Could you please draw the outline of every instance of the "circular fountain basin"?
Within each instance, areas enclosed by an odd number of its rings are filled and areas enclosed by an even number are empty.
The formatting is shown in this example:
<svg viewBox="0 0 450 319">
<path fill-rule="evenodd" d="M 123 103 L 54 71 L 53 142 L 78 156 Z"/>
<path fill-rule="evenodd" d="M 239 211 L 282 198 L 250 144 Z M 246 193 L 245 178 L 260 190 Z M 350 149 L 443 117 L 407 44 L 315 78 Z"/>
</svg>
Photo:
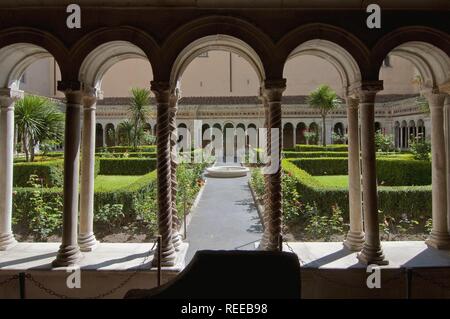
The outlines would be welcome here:
<svg viewBox="0 0 450 319">
<path fill-rule="evenodd" d="M 245 167 L 239 166 L 214 166 L 216 167 L 211 167 L 206 169 L 209 177 L 214 177 L 229 178 L 246 176 L 249 171 L 249 169 Z"/>
</svg>

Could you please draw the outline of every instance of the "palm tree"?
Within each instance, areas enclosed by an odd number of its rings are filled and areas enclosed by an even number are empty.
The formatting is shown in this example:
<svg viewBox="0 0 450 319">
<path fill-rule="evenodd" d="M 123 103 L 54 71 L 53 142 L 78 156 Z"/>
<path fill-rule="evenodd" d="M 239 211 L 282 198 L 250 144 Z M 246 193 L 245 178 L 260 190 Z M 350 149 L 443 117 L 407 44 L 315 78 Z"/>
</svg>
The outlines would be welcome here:
<svg viewBox="0 0 450 319">
<path fill-rule="evenodd" d="M 34 161 L 35 155 L 35 149 L 37 145 L 41 143 L 50 142 L 58 144 L 62 142 L 64 134 L 64 114 L 60 111 L 55 103 L 46 98 L 27 94 L 24 98 L 17 101 L 15 107 L 15 123 L 18 134 L 22 138 L 23 147 L 26 157 L 26 161 Z"/>
<path fill-rule="evenodd" d="M 311 92 L 307 100 L 309 105 L 314 108 L 318 108 L 321 114 L 323 127 L 322 134 L 322 142 L 323 146 L 326 146 L 326 124 L 325 120 L 328 113 L 332 110 L 339 107 L 341 104 L 341 102 L 337 95 L 335 91 L 332 90 L 329 86 L 325 85 L 320 85 L 317 89 Z"/>
<path fill-rule="evenodd" d="M 129 110 L 131 117 L 130 121 L 134 128 L 134 131 L 132 137 L 133 147 L 136 148 L 140 142 L 142 136 L 141 131 L 146 122 L 149 116 L 150 92 L 148 89 L 138 88 L 132 88 L 131 92 L 132 94 Z"/>
<path fill-rule="evenodd" d="M 133 140 L 134 133 L 135 129 L 134 125 L 129 120 L 125 120 L 119 124 L 118 129 L 119 141 L 125 145 L 130 145 Z"/>
</svg>

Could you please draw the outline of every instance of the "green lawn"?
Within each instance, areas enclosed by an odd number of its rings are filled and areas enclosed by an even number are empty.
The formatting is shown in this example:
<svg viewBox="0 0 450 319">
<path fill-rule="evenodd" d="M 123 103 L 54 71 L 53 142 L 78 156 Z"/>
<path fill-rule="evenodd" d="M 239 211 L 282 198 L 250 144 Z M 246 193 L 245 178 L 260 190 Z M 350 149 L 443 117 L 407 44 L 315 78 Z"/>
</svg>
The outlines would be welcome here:
<svg viewBox="0 0 450 319">
<path fill-rule="evenodd" d="M 344 187 L 348 187 L 348 175 L 330 175 L 328 176 L 314 176 L 314 178 L 320 182 L 323 186 L 329 186 Z"/>
<path fill-rule="evenodd" d="M 143 177 L 139 175 L 129 176 L 103 175 L 98 175 L 95 180 L 95 191 L 113 191 L 120 188 L 126 188 L 127 186 L 132 184 Z"/>
</svg>

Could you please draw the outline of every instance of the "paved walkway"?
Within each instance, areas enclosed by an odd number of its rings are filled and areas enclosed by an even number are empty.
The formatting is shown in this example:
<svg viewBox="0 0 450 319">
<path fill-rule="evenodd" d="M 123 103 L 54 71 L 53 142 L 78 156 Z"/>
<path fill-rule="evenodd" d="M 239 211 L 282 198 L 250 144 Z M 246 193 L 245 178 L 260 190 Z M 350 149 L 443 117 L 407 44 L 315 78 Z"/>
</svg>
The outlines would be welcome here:
<svg viewBox="0 0 450 319">
<path fill-rule="evenodd" d="M 255 249 L 255 242 L 258 243 L 262 235 L 262 227 L 248 184 L 248 176 L 237 178 L 217 178 L 207 177 L 207 182 L 204 190 L 197 207 L 193 211 L 191 220 L 188 226 L 187 233 L 187 241 L 189 245 L 185 263 L 189 263 L 197 250 L 211 249 L 214 250 L 251 250 Z"/>
</svg>

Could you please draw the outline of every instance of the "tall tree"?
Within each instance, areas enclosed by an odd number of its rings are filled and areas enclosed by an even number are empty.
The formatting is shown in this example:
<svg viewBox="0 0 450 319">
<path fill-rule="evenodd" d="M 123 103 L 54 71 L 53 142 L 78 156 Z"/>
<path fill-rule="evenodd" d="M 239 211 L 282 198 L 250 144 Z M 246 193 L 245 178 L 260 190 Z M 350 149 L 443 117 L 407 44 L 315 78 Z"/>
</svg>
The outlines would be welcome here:
<svg viewBox="0 0 450 319">
<path fill-rule="evenodd" d="M 120 123 L 119 122 L 118 130 L 118 134 L 119 140 L 122 145 L 129 145 L 133 142 L 133 138 L 135 130 L 134 124 L 129 121 L 130 120 L 126 120 Z"/>
<path fill-rule="evenodd" d="M 41 143 L 45 143 L 50 141 L 58 144 L 62 142 L 64 135 L 64 114 L 60 111 L 55 103 L 44 97 L 30 95 L 26 95 L 24 98 L 17 101 L 15 107 L 15 123 L 18 134 L 21 138 L 27 161 L 34 161 L 36 146 Z"/>
<path fill-rule="evenodd" d="M 150 103 L 150 92 L 148 89 L 138 88 L 132 88 L 131 92 L 132 94 L 131 100 L 129 108 L 130 117 L 130 121 L 133 125 L 134 129 L 132 137 L 133 147 L 135 148 L 139 145 L 142 138 L 141 132 L 148 119 L 150 111 L 149 107 Z"/>
<path fill-rule="evenodd" d="M 317 89 L 311 92 L 307 100 L 309 105 L 314 108 L 319 108 L 322 119 L 322 142 L 323 146 L 326 146 L 326 117 L 330 111 L 337 108 L 341 105 L 341 101 L 338 97 L 335 91 L 332 90 L 329 86 L 325 85 L 320 85 Z"/>
</svg>

